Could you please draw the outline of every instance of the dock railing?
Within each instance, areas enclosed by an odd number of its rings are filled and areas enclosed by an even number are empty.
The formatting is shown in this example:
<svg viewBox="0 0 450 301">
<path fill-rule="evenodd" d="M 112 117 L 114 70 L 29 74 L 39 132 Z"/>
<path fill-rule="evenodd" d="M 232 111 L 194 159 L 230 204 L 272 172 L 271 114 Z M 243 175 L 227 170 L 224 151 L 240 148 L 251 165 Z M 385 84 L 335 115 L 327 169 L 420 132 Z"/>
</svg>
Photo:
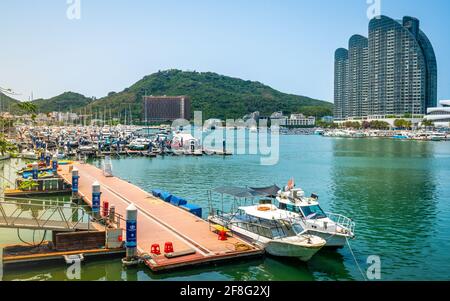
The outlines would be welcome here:
<svg viewBox="0 0 450 301">
<path fill-rule="evenodd" d="M 91 231 L 90 218 L 86 208 L 82 206 L 70 203 L 52 200 L 39 200 L 15 198 L 10 198 L 0 197 L 0 227 L 15 228 L 24 228 L 48 230 L 56 230 L 69 231 L 84 230 Z"/>
</svg>

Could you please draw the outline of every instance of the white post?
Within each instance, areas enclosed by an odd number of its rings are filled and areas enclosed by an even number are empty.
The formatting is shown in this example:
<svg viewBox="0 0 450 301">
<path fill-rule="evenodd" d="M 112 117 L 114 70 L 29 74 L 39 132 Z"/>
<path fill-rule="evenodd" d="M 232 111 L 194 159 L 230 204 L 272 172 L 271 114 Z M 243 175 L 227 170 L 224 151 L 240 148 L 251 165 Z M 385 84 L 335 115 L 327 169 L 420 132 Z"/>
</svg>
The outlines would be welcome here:
<svg viewBox="0 0 450 301">
<path fill-rule="evenodd" d="M 137 256 L 137 209 L 134 204 L 132 204 L 127 207 L 126 212 L 126 255 L 128 260 L 131 260 Z"/>
</svg>

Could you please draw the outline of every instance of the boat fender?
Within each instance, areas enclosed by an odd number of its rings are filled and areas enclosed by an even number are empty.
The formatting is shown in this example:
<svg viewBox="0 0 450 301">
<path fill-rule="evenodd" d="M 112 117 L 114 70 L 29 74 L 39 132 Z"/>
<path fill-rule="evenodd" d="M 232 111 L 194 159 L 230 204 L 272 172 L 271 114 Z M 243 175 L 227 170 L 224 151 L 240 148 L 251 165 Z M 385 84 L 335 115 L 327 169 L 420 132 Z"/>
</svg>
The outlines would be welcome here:
<svg viewBox="0 0 450 301">
<path fill-rule="evenodd" d="M 270 207 L 264 206 L 259 206 L 257 210 L 260 211 L 269 211 L 272 209 Z"/>
</svg>

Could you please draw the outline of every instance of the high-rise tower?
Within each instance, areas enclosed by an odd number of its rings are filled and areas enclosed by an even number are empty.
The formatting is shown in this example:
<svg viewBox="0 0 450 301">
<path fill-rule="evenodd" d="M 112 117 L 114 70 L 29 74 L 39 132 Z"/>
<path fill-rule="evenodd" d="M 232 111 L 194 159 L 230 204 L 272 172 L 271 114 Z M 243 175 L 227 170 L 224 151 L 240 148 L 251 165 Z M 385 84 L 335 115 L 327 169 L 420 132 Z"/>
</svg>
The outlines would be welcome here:
<svg viewBox="0 0 450 301">
<path fill-rule="evenodd" d="M 420 28 L 420 21 L 411 17 L 404 17 L 402 21 L 397 21 L 385 16 L 381 16 L 371 20 L 369 26 L 369 39 L 359 35 L 351 36 L 349 43 L 349 50 L 345 56 L 343 49 L 337 49 L 335 59 L 335 118 L 340 119 L 351 117 L 357 118 L 371 116 L 401 115 L 408 114 L 425 114 L 428 107 L 435 107 L 437 103 L 437 65 L 434 50 L 428 38 Z M 346 60 L 348 65 L 346 81 L 343 76 L 343 64 Z M 342 58 L 347 56 L 347 60 Z"/>
</svg>

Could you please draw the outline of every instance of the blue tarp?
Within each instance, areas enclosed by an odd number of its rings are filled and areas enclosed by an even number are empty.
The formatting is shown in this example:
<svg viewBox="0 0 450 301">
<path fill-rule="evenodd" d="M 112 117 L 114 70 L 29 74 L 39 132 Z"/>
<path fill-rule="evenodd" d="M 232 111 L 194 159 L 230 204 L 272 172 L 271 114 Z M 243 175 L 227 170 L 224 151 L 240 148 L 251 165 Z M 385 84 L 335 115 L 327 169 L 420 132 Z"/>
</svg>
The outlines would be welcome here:
<svg viewBox="0 0 450 301">
<path fill-rule="evenodd" d="M 184 204 L 186 205 L 179 206 L 182 208 L 197 216 L 201 218 L 202 216 L 202 209 L 201 207 L 194 204 Z"/>
<path fill-rule="evenodd" d="M 173 195 L 168 192 L 162 191 L 161 190 L 160 197 L 161 199 L 167 202 L 170 202 L 170 200 L 172 196 Z"/>
<path fill-rule="evenodd" d="M 179 206 L 186 205 L 187 203 L 188 202 L 184 199 L 174 195 L 172 195 L 170 199 L 170 203 L 174 205 Z"/>
<path fill-rule="evenodd" d="M 152 190 L 152 192 L 153 196 L 158 197 L 160 197 L 162 192 L 162 191 L 158 189 L 156 189 Z"/>
</svg>

